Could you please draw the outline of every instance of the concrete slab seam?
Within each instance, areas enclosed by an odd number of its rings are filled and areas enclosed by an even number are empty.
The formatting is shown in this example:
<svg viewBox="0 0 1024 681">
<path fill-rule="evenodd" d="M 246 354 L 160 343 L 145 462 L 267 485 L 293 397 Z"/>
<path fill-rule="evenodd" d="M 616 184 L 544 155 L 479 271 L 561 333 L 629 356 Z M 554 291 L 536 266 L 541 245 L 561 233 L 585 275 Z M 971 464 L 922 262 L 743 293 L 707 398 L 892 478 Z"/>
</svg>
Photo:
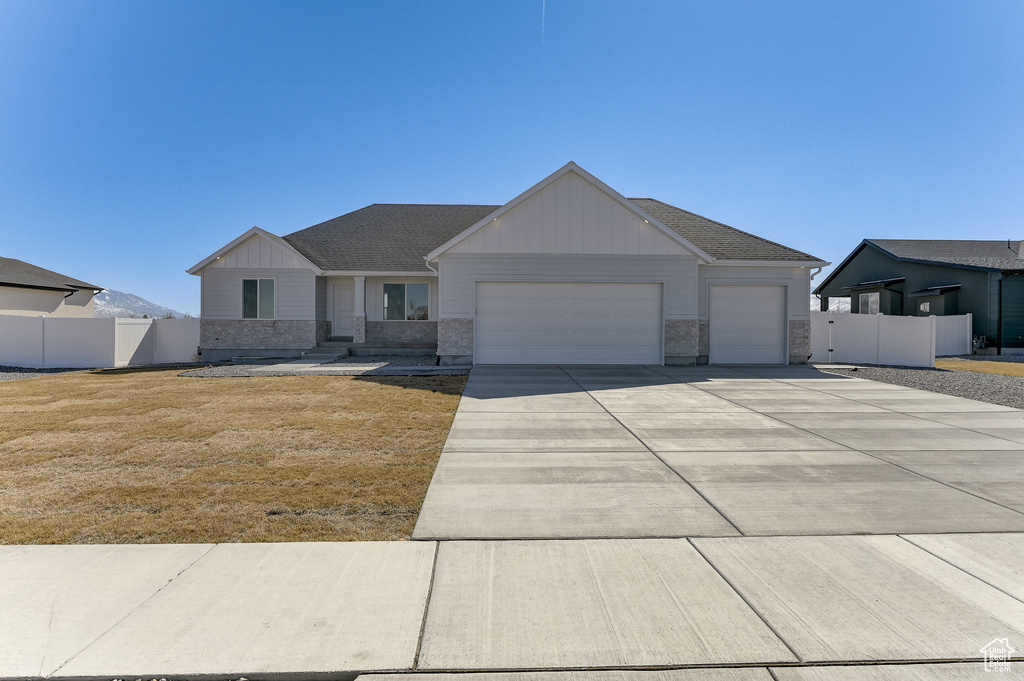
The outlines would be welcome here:
<svg viewBox="0 0 1024 681">
<path fill-rule="evenodd" d="M 606 413 L 628 432 L 656 459 L 692 490 L 711 508 L 742 536 L 746 536 L 744 532 L 724 513 L 702 493 L 647 445 L 645 441 L 636 434 L 615 415 L 599 402 Z M 575 382 L 575 379 L 564 370 L 560 365 L 559 367 L 569 378 Z M 677 383 L 681 382 L 676 379 L 668 377 Z M 589 395 L 590 391 L 585 391 Z M 577 383 L 583 389 L 581 384 Z"/>
<path fill-rule="evenodd" d="M 854 450 L 885 463 L 928 480 L 939 484 L 1012 512 L 1023 515 L 1024 513 L 1019 510 L 995 500 L 984 497 L 970 490 L 959 487 L 955 484 L 934 478 L 894 462 L 889 461 L 873 454 L 868 451 Z M 962 532 L 948 534 L 965 534 Z"/>
<path fill-rule="evenodd" d="M 428 617 L 429 609 L 431 599 L 437 570 L 437 566 L 440 548 L 440 541 L 434 541 L 434 550 L 430 580 L 425 600 L 422 618 L 411 670 L 417 670 Z"/>
<path fill-rule="evenodd" d="M 959 566 L 942 556 L 915 542 L 907 536 L 902 534 L 897 536 L 901 539 L 909 543 L 916 548 L 923 551 L 962 572 L 970 577 L 991 587 L 1020 602 L 1024 603 L 1024 600 L 1000 587 L 972 573 L 963 567 Z"/>
<path fill-rule="evenodd" d="M 685 539 L 693 548 L 705 561 L 747 606 L 751 611 L 755 613 L 758 617 L 779 641 L 781 641 L 796 659 L 802 662 L 805 660 L 793 647 L 776 629 L 766 618 L 764 614 L 757 609 L 748 599 L 700 549 L 690 538 Z"/>
<path fill-rule="evenodd" d="M 898 468 L 921 478 L 941 485 L 976 498 L 984 502 L 991 504 L 1020 515 L 1024 515 L 1020 510 L 1005 505 L 997 501 L 985 497 L 947 482 L 930 477 L 924 474 L 870 453 L 869 451 L 857 449 L 850 447 L 830 438 L 826 435 L 814 433 L 804 428 L 794 424 L 790 424 L 770 414 L 758 411 L 761 415 L 785 425 L 796 429 L 808 434 L 828 441 L 841 446 L 851 451 L 855 451 L 875 459 L 881 462 Z M 879 407 L 885 411 L 902 416 L 910 416 L 917 419 L 931 423 L 933 423 L 918 416 Z M 984 433 L 979 433 L 975 431 L 957 426 L 949 426 L 955 428 L 980 435 L 989 435 Z M 803 388 L 820 394 L 829 395 L 823 391 L 812 388 Z M 726 397 L 715 395 L 738 406 L 742 406 Z M 859 404 L 868 404 L 858 400 L 850 398 L 843 398 Z M 779 382 L 778 379 L 768 378 L 768 380 L 775 382 Z M 857 379 L 871 382 L 870 379 Z M 998 439 L 1004 439 L 992 435 Z M 1013 442 L 1011 439 L 1006 441 Z"/>
<path fill-rule="evenodd" d="M 98 642 L 116 628 L 129 617 L 164 590 L 179 577 L 208 555 L 211 551 L 217 547 L 217 544 L 213 544 L 205 551 L 194 560 L 169 579 L 159 588 L 142 601 L 81 649 L 69 657 L 53 670 L 49 677 L 57 676 L 60 670 L 62 669 L 76 658 Z"/>
</svg>

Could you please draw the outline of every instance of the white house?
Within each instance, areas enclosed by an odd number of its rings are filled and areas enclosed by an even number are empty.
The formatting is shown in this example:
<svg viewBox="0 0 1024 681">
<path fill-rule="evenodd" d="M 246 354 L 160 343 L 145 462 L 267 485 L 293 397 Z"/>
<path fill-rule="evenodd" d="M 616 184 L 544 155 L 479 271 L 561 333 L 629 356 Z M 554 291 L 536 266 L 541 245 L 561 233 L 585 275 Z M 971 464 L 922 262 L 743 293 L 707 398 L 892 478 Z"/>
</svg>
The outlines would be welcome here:
<svg viewBox="0 0 1024 681">
<path fill-rule="evenodd" d="M 657 364 L 744 363 L 804 363 L 810 355 L 809 301 L 811 271 L 830 263 L 653 199 L 628 199 L 572 162 L 504 205 L 375 204 L 280 238 L 255 226 L 187 271 L 202 278 L 201 345 L 204 359 L 215 360 L 240 355 L 296 356 L 332 336 L 370 344 L 404 341 L 435 342 L 442 363 L 628 363 Z"/>
<path fill-rule="evenodd" d="M 94 314 L 94 294 L 101 292 L 103 288 L 16 259 L 0 257 L 0 315 L 71 317 L 93 318 Z"/>
</svg>

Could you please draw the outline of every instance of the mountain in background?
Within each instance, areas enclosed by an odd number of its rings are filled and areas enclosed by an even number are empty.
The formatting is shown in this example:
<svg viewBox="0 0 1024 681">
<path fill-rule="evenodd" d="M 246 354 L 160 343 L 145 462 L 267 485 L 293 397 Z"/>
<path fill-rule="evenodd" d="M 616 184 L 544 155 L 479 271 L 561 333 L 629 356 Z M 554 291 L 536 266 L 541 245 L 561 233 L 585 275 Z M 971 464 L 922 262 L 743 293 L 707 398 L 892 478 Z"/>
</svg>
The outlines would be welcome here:
<svg viewBox="0 0 1024 681">
<path fill-rule="evenodd" d="M 172 309 L 158 305 L 133 294 L 112 290 L 106 290 L 94 296 L 95 306 L 94 317 L 142 318 L 144 315 L 150 318 L 164 318 L 170 315 L 176 318 L 183 318 L 183 314 Z"/>
</svg>

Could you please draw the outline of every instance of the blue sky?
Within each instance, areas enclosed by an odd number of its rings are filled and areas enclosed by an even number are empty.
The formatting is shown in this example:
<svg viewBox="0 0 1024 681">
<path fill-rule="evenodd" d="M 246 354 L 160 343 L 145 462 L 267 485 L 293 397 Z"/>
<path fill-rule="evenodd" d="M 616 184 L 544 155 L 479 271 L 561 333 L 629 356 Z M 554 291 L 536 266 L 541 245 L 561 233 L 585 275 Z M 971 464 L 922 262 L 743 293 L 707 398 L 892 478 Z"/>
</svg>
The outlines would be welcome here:
<svg viewBox="0 0 1024 681">
<path fill-rule="evenodd" d="M 654 197 L 838 263 L 863 238 L 1024 238 L 1024 4 L 1018 0 L 927 1 L 576 1 L 146 2 L 0 0 L 0 253 L 198 315 L 199 280 L 183 271 L 255 224 L 282 235 L 375 202 L 504 203 L 572 159 L 627 196 Z"/>
</svg>

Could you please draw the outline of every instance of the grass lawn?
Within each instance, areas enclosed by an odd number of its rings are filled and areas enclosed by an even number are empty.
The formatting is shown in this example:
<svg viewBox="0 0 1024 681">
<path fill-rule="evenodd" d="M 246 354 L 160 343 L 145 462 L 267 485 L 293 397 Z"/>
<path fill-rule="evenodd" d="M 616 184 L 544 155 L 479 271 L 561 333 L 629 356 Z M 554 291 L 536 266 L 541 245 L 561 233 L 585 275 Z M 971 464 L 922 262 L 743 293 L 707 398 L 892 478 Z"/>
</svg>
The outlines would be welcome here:
<svg viewBox="0 0 1024 681">
<path fill-rule="evenodd" d="M 981 373 L 999 374 L 1011 376 L 1024 377 L 1024 363 L 1012 362 L 985 361 L 981 360 L 975 361 L 958 361 L 936 360 L 934 367 L 947 370 L 971 371 Z"/>
<path fill-rule="evenodd" d="M 452 420 L 465 382 L 465 376 L 200 378 L 179 377 L 180 369 L 78 373 L 0 382 L 0 543 L 159 543 L 389 540 L 409 538 Z"/>
</svg>

